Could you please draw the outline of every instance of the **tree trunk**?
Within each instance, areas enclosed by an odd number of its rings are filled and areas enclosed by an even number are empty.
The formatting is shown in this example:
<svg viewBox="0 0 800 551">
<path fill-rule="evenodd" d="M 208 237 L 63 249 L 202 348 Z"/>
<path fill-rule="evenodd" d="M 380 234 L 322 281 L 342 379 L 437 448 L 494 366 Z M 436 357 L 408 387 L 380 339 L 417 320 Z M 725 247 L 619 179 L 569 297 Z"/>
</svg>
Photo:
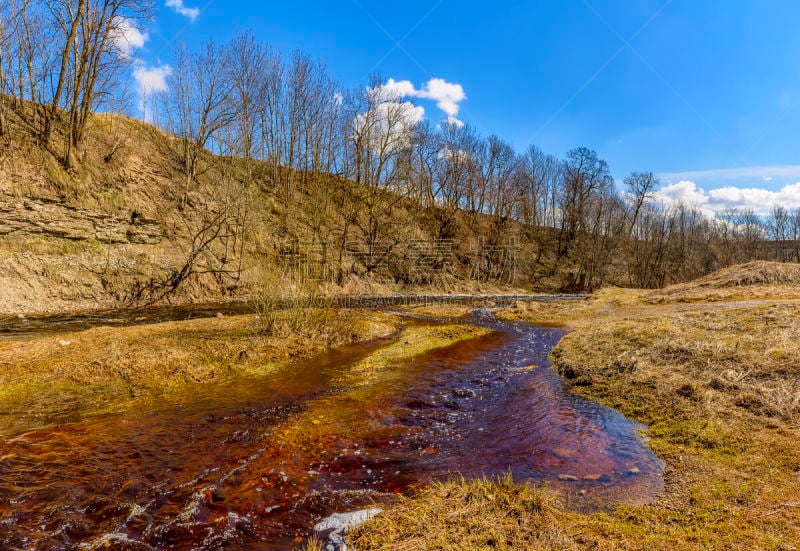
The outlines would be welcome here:
<svg viewBox="0 0 800 551">
<path fill-rule="evenodd" d="M 44 127 L 42 139 L 43 143 L 48 143 L 52 133 L 52 123 L 56 116 L 60 100 L 65 84 L 69 59 L 72 52 L 72 48 L 85 7 L 85 0 L 79 0 L 76 14 L 73 17 L 70 28 L 61 56 L 61 62 L 56 89 L 49 110 L 45 116 Z"/>
</svg>

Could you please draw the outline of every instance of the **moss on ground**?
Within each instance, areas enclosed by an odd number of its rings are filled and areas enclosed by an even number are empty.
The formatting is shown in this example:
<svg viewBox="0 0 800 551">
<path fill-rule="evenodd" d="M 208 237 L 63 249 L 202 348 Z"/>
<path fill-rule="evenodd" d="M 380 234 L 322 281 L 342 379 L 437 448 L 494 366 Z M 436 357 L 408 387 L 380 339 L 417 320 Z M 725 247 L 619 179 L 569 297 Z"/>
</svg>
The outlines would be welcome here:
<svg viewBox="0 0 800 551">
<path fill-rule="evenodd" d="M 430 327 L 412 327 L 405 330 L 400 340 L 360 361 L 344 376 L 334 382 L 344 386 L 367 386 L 379 381 L 384 377 L 387 369 L 398 366 L 414 357 L 433 350 L 450 346 L 462 341 L 478 337 L 490 333 L 489 330 L 473 326 L 450 324 L 449 325 Z"/>
</svg>

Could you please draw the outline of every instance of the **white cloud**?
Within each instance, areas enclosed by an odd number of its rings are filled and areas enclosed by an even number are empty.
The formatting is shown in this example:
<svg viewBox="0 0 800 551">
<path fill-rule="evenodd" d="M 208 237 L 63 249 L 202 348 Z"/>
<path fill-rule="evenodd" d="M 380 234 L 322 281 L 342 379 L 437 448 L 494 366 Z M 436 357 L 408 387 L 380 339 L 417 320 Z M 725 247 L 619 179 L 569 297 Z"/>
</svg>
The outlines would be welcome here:
<svg viewBox="0 0 800 551">
<path fill-rule="evenodd" d="M 761 188 L 737 188 L 728 186 L 717 189 L 710 190 L 709 195 L 711 202 L 716 205 L 728 206 L 755 210 L 757 214 L 769 214 L 775 205 L 781 205 L 791 209 L 800 208 L 800 182 L 788 185 L 776 191 L 772 191 Z"/>
<path fill-rule="evenodd" d="M 763 178 L 764 183 L 765 182 L 770 182 L 774 179 L 770 176 L 767 176 Z"/>
<path fill-rule="evenodd" d="M 390 78 L 386 83 L 377 88 L 384 98 L 398 100 L 407 97 L 412 97 L 436 101 L 437 107 L 444 112 L 448 123 L 463 126 L 463 122 L 457 118 L 460 108 L 460 103 L 466 99 L 466 95 L 463 89 L 462 85 L 448 82 L 440 78 L 431 78 L 422 88 L 418 89 L 409 80 L 396 81 Z"/>
<path fill-rule="evenodd" d="M 446 120 L 446 123 L 450 125 L 454 125 L 458 127 L 462 127 L 464 126 L 464 122 L 458 119 L 457 117 L 453 116 L 448 116 Z"/>
<path fill-rule="evenodd" d="M 172 73 L 172 69 L 169 65 L 165 65 L 150 67 L 141 64 L 134 67 L 133 76 L 137 85 L 137 91 L 139 98 L 139 107 L 146 121 L 148 117 L 147 108 L 147 101 L 155 93 L 165 92 L 168 88 L 167 79 Z"/>
<path fill-rule="evenodd" d="M 746 179 L 770 181 L 774 178 L 787 179 L 794 181 L 800 180 L 800 165 L 779 165 L 775 166 L 757 166 L 733 168 L 690 171 L 658 174 L 659 178 L 665 181 L 674 182 L 685 180 L 697 182 L 715 182 Z"/>
<path fill-rule="evenodd" d="M 149 38 L 149 34 L 140 30 L 130 19 L 122 16 L 116 16 L 114 19 L 114 24 L 110 34 L 110 39 L 114 48 L 121 58 L 129 58 L 134 50 L 143 47 L 145 43 Z"/>
<path fill-rule="evenodd" d="M 465 163 L 469 161 L 472 157 L 468 151 L 464 150 L 453 150 L 449 148 L 445 147 L 438 151 L 438 157 L 440 158 L 454 163 L 459 161 Z"/>
<path fill-rule="evenodd" d="M 378 94 L 380 98 L 387 101 L 400 99 L 409 96 L 416 97 L 417 93 L 413 84 L 409 80 L 395 81 L 392 77 L 384 84 L 373 88 L 373 91 Z"/>
<path fill-rule="evenodd" d="M 422 106 L 417 106 L 410 102 L 387 102 L 377 105 L 378 119 L 387 124 L 398 124 L 406 126 L 413 126 L 417 124 L 424 118 L 425 110 Z"/>
<path fill-rule="evenodd" d="M 657 193 L 662 200 L 673 203 L 678 203 L 682 202 L 686 204 L 697 205 L 702 205 L 708 203 L 708 197 L 703 189 L 698 187 L 694 182 L 684 180 L 674 184 L 662 186 Z"/>
<path fill-rule="evenodd" d="M 171 75 L 173 69 L 168 65 L 164 65 L 153 67 L 147 67 L 143 65 L 134 68 L 134 77 L 140 89 L 148 93 L 167 91 L 167 85 L 166 81 L 167 77 Z"/>
<path fill-rule="evenodd" d="M 449 83 L 442 79 L 434 78 L 429 80 L 423 89 L 418 92 L 418 97 L 436 100 L 438 108 L 442 110 L 448 117 L 448 119 L 455 119 L 458 114 L 460 108 L 459 103 L 467 98 L 463 88 L 460 84 Z"/>
<path fill-rule="evenodd" d="M 674 206 L 680 203 L 698 207 L 709 217 L 713 217 L 715 212 L 719 212 L 727 208 L 749 209 L 760 215 L 769 215 L 774 205 L 781 205 L 789 209 L 795 209 L 800 208 L 800 182 L 787 185 L 776 191 L 753 187 L 743 187 L 725 186 L 708 190 L 698 187 L 694 181 L 683 180 L 673 184 L 665 185 L 656 193 L 656 197 L 663 203 L 669 206 Z"/>
<path fill-rule="evenodd" d="M 369 111 L 361 114 L 356 117 L 354 126 L 357 132 L 365 135 L 372 149 L 384 148 L 388 151 L 393 151 L 406 145 L 411 137 L 411 130 L 424 118 L 425 112 L 423 107 L 417 106 L 410 102 L 403 102 L 380 99 L 375 107 Z M 377 89 L 372 89 L 371 92 L 382 93 Z"/>
<path fill-rule="evenodd" d="M 686 180 L 683 180 L 676 183 L 663 186 L 655 193 L 655 199 L 669 207 L 674 207 L 681 204 L 700 209 L 709 219 L 714 217 L 714 213 L 712 209 L 708 208 L 709 198 L 705 191 L 694 182 Z"/>
<path fill-rule="evenodd" d="M 191 8 L 184 6 L 183 0 L 166 0 L 166 6 L 171 8 L 179 14 L 184 16 L 191 20 L 191 21 L 195 21 L 200 14 L 200 10 L 197 8 Z"/>
</svg>

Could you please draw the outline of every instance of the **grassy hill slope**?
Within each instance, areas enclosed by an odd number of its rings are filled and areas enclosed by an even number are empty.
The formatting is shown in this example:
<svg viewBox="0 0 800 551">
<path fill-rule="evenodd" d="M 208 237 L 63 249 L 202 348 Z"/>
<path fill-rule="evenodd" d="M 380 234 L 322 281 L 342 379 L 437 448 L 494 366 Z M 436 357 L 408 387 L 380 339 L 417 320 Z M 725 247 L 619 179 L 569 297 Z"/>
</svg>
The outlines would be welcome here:
<svg viewBox="0 0 800 551">
<path fill-rule="evenodd" d="M 358 268 L 358 248 L 342 244 L 343 234 L 363 246 L 358 220 L 342 220 L 341 206 L 361 193 L 350 183 L 329 175 L 318 175 L 311 181 L 298 181 L 288 201 L 274 175 L 285 170 L 254 161 L 219 157 L 204 151 L 195 181 L 188 184 L 183 168 L 180 140 L 144 122 L 113 114 L 96 114 L 91 118 L 86 145 L 74 171 L 64 170 L 57 147 L 40 145 L 21 121 L 11 128 L 0 161 L 0 311 L 28 313 L 142 304 L 157 299 L 182 302 L 220 299 L 262 292 L 265 286 L 287 290 L 287 274 L 300 276 L 330 292 L 377 292 L 420 287 L 466 291 L 493 290 L 527 283 L 522 271 L 500 278 L 471 278 L 471 251 L 481 245 L 481 235 L 491 229 L 493 220 L 482 216 L 468 222 L 456 213 L 453 224 L 457 238 L 444 254 L 445 266 L 432 267 L 419 261 L 410 274 L 399 264 L 414 264 L 417 243 L 430 243 L 439 213 L 424 211 L 408 199 L 395 200 L 383 233 L 407 245 L 394 248 L 380 269 L 370 273 Z M 519 244 L 520 227 L 509 223 L 503 235 Z M 172 290 L 173 284 L 191 260 L 190 273 Z M 208 248 L 196 251 L 210 234 L 216 239 Z M 534 259 L 531 249 L 521 251 L 523 258 Z M 50 143 L 59 144 L 58 132 Z"/>
</svg>

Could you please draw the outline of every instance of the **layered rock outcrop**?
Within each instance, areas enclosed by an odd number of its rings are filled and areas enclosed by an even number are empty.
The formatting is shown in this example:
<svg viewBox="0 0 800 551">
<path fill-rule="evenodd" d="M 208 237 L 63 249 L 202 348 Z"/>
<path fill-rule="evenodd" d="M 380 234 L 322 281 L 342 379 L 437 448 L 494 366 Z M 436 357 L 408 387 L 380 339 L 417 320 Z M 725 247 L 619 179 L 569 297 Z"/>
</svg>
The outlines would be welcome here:
<svg viewBox="0 0 800 551">
<path fill-rule="evenodd" d="M 38 199 L 15 199 L 0 197 L 0 236 L 9 235 L 41 235 L 72 240 L 94 240 L 105 243 L 124 244 L 158 244 L 164 235 L 159 221 L 147 219 L 135 212 L 125 216 L 111 215 L 85 209 L 74 208 L 55 202 L 50 202 Z"/>
</svg>

